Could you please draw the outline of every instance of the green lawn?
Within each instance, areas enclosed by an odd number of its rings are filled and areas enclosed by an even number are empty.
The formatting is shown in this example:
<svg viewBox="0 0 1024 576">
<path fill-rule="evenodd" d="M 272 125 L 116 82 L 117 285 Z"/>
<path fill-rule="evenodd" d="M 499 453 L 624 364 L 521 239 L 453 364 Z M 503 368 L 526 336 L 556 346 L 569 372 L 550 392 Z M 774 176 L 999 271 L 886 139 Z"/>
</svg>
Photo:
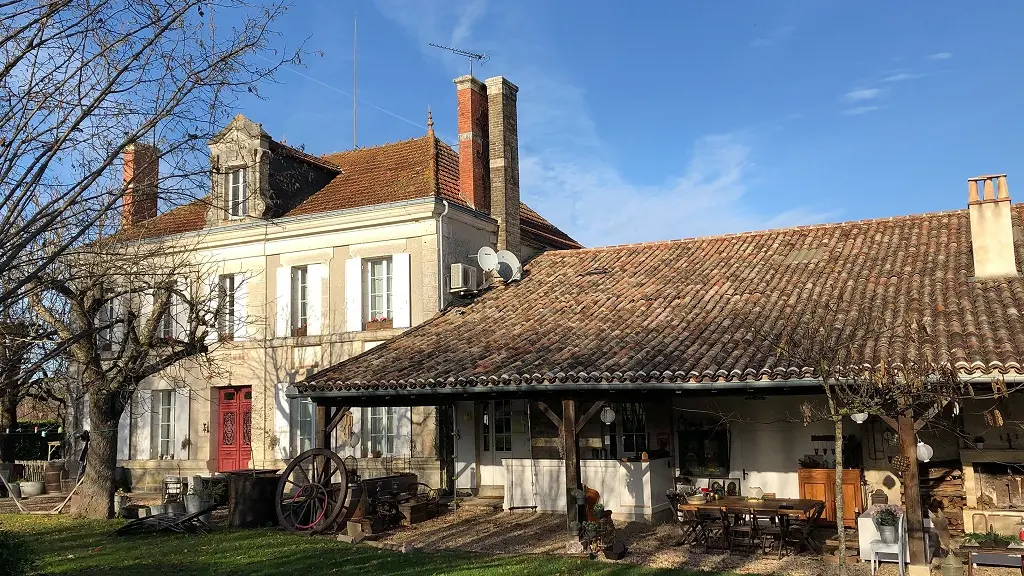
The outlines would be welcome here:
<svg viewBox="0 0 1024 576">
<path fill-rule="evenodd" d="M 106 535 L 120 524 L 115 522 L 73 520 L 66 516 L 0 515 L 0 526 L 33 540 L 41 558 L 39 573 L 50 575 L 116 574 L 185 576 L 214 574 L 237 575 L 291 574 L 295 576 L 316 576 L 323 574 L 422 576 L 437 574 L 528 575 L 568 574 L 619 576 L 648 576 L 692 573 L 641 568 L 629 565 L 551 556 L 495 556 L 455 553 L 415 552 L 404 554 L 363 545 L 352 546 L 329 539 L 298 536 L 271 529 L 249 530 L 219 530 L 207 536 L 155 535 L 112 537 Z"/>
</svg>

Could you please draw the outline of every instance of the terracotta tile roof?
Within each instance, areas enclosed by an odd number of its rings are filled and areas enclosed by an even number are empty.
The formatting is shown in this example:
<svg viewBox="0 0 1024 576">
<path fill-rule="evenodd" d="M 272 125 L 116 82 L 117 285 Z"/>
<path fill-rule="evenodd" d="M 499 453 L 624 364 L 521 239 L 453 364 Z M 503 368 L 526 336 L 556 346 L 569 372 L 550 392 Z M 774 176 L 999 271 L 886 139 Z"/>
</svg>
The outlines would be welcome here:
<svg viewBox="0 0 1024 576">
<path fill-rule="evenodd" d="M 299 203 L 284 216 L 311 214 L 435 196 L 463 206 L 470 206 L 459 190 L 457 152 L 431 134 L 418 138 L 366 148 L 362 148 L 316 157 L 286 145 L 272 141 L 272 149 L 318 166 L 340 172 L 328 184 Z M 202 199 L 159 215 L 143 223 L 133 233 L 135 237 L 154 237 L 200 230 L 205 226 L 205 210 L 208 205 L 208 199 Z M 581 247 L 576 241 L 524 204 L 521 210 L 521 223 L 524 239 L 538 245 L 561 249 Z"/>
<path fill-rule="evenodd" d="M 764 334 L 820 313 L 823 301 L 880 315 L 910 318 L 930 334 L 928 345 L 913 351 L 971 374 L 1019 371 L 1024 360 L 1024 278 L 974 281 L 968 211 L 960 211 L 615 247 L 545 252 L 528 263 L 523 281 L 488 291 L 471 303 L 446 312 L 358 356 L 317 373 L 298 386 L 301 391 L 470 387 L 515 384 L 626 382 L 688 383 L 791 379 L 814 375 L 810 368 L 781 360 Z M 892 339 L 884 334 L 872 340 L 864 339 L 860 357 L 872 364 L 892 360 Z M 1019 270 L 1024 270 L 1024 240 L 1015 240 Z M 1019 228 L 1024 220 L 1024 205 L 1013 206 L 1014 225 Z"/>
</svg>

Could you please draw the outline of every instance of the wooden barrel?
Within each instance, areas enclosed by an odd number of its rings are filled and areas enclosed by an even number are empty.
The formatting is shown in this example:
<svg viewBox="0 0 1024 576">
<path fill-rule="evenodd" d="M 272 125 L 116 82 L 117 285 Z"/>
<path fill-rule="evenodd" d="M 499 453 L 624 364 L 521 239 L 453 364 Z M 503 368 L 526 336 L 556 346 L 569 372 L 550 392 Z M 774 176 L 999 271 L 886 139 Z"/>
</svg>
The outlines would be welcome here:
<svg viewBox="0 0 1024 576">
<path fill-rule="evenodd" d="M 46 469 L 44 476 L 44 482 L 47 493 L 57 493 L 61 492 L 61 479 L 63 471 L 62 469 L 54 470 Z"/>
</svg>

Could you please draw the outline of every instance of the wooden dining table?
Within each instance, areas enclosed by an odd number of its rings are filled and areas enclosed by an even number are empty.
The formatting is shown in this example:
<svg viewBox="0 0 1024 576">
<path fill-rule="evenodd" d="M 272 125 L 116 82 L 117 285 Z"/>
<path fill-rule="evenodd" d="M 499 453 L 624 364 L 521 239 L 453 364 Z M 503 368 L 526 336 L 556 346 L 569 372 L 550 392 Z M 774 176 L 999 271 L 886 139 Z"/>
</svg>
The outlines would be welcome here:
<svg viewBox="0 0 1024 576">
<path fill-rule="evenodd" d="M 737 510 L 751 510 L 760 515 L 782 515 L 803 517 L 815 522 L 821 515 L 821 511 L 814 517 L 815 510 L 819 508 L 823 509 L 825 504 L 822 500 L 782 498 L 762 499 L 750 499 L 740 496 L 726 496 L 713 501 L 694 504 L 683 502 L 678 505 L 679 510 L 695 512 L 700 509 Z M 817 553 L 821 554 L 821 548 L 810 536 L 809 531 L 801 536 L 804 545 Z"/>
</svg>

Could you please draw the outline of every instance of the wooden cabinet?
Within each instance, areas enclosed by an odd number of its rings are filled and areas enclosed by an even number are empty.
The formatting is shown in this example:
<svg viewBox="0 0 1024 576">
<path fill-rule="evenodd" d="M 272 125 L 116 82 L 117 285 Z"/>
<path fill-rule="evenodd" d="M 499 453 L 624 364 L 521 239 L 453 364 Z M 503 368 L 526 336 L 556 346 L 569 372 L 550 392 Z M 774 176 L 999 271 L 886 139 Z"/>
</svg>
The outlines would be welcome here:
<svg viewBox="0 0 1024 576">
<path fill-rule="evenodd" d="M 822 519 L 832 523 L 836 521 L 836 501 L 835 478 L 836 471 L 832 469 L 799 469 L 799 484 L 800 498 L 822 500 L 827 504 Z M 864 509 L 863 502 L 863 492 L 861 486 L 861 469 L 844 469 L 842 487 L 844 506 L 844 524 L 849 527 L 855 527 L 858 514 Z"/>
</svg>

